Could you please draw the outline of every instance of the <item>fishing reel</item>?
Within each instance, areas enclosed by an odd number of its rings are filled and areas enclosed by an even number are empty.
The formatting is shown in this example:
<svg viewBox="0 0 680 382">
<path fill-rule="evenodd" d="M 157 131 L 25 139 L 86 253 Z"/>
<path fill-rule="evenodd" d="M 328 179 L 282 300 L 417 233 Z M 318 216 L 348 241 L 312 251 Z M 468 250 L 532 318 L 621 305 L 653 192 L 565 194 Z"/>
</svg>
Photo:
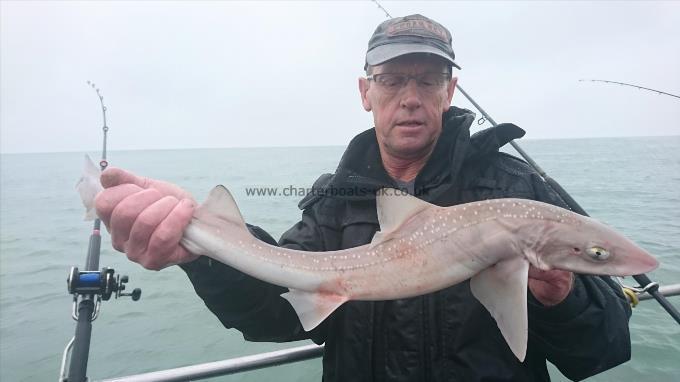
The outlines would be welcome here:
<svg viewBox="0 0 680 382">
<path fill-rule="evenodd" d="M 122 293 L 126 288 L 125 284 L 129 282 L 129 277 L 126 275 L 121 276 L 116 274 L 114 269 L 105 267 L 100 271 L 81 271 L 76 267 L 72 267 L 67 280 L 67 286 L 69 293 L 74 296 L 73 315 L 74 320 L 78 321 L 78 315 L 76 311 L 77 302 L 79 297 L 96 296 L 96 305 L 90 321 L 96 320 L 99 312 L 101 300 L 108 301 L 113 295 L 116 299 L 122 297 L 130 297 L 134 301 L 139 301 L 142 292 L 140 288 L 136 288 L 130 293 Z"/>
</svg>

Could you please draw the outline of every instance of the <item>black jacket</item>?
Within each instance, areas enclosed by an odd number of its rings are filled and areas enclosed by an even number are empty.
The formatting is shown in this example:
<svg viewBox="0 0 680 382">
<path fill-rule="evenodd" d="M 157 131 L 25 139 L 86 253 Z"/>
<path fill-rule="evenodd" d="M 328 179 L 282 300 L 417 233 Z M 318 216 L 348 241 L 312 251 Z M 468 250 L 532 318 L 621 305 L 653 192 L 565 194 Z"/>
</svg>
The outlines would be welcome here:
<svg viewBox="0 0 680 382">
<path fill-rule="evenodd" d="M 226 327 L 239 329 L 250 341 L 288 341 L 307 338 L 326 344 L 323 362 L 323 380 L 329 381 L 549 381 L 546 359 L 556 365 L 567 377 L 576 380 L 585 378 L 624 362 L 630 358 L 629 318 L 631 311 L 618 287 L 609 278 L 577 275 L 572 293 L 558 306 L 545 308 L 529 294 L 529 340 L 526 360 L 521 364 L 509 349 L 489 312 L 471 295 L 468 281 L 435 293 L 408 299 L 381 302 L 351 301 L 342 306 L 317 328 L 308 333 L 303 330 L 292 307 L 279 295 L 287 289 L 259 281 L 224 265 L 202 259 L 181 266 L 186 271 L 198 294 Z M 470 138 L 469 129 L 475 114 L 453 106 L 444 116 L 444 128 L 431 157 L 414 182 L 416 196 L 434 204 L 445 206 L 492 198 L 515 197 L 532 199 L 565 206 L 563 202 L 525 162 L 497 150 L 525 132 L 510 123 L 485 130 Z M 335 173 L 321 176 L 314 186 L 314 191 L 301 201 L 302 219 L 281 237 L 278 245 L 308 251 L 325 251 L 349 248 L 369 243 L 378 228 L 374 191 L 382 187 L 395 185 L 382 166 L 374 129 L 359 134 L 349 145 Z M 270 236 L 256 226 L 250 230 L 262 240 L 274 243 Z"/>
</svg>

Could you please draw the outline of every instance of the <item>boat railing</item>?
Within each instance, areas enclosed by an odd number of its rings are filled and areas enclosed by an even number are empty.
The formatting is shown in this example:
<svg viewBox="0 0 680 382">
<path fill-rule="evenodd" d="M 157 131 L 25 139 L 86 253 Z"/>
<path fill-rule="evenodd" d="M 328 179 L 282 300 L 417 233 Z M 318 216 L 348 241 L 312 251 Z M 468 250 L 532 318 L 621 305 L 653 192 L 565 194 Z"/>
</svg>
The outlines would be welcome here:
<svg viewBox="0 0 680 382">
<path fill-rule="evenodd" d="M 663 295 L 667 297 L 680 295 L 680 284 L 668 284 L 670 285 L 660 286 L 658 291 Z M 638 300 L 642 301 L 647 300 L 653 299 L 654 297 L 646 292 L 641 294 L 637 295 Z M 630 296 L 626 295 L 627 296 L 630 302 Z"/>
<path fill-rule="evenodd" d="M 302 361 L 322 357 L 324 346 L 312 344 L 280 350 L 239 357 L 220 361 L 199 364 L 176 368 L 122 377 L 102 380 L 101 382 L 170 382 L 195 380 L 226 375 Z"/>
<path fill-rule="evenodd" d="M 168 382 L 196 380 L 232 374 L 264 368 L 298 362 L 321 357 L 325 346 L 312 344 L 268 352 L 234 358 L 220 361 L 199 364 L 115 378 L 100 380 L 102 382 Z M 667 297 L 680 295 L 680 284 L 671 284 L 659 288 L 659 292 Z M 638 301 L 644 301 L 654 298 L 646 292 L 637 294 L 636 295 Z M 631 295 L 625 293 L 631 303 L 635 302 Z"/>
</svg>

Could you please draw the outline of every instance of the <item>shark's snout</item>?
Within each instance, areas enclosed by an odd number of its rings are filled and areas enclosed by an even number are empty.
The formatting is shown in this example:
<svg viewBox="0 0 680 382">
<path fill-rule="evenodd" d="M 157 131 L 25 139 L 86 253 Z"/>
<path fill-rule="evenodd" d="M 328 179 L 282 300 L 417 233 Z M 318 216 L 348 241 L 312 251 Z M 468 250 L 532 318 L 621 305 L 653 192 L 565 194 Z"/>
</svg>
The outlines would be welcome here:
<svg viewBox="0 0 680 382">
<path fill-rule="evenodd" d="M 659 266 L 658 260 L 642 249 L 641 251 L 633 256 L 630 262 L 631 266 L 635 267 L 636 273 L 631 272 L 627 274 L 640 274 L 649 272 L 655 269 Z"/>
</svg>

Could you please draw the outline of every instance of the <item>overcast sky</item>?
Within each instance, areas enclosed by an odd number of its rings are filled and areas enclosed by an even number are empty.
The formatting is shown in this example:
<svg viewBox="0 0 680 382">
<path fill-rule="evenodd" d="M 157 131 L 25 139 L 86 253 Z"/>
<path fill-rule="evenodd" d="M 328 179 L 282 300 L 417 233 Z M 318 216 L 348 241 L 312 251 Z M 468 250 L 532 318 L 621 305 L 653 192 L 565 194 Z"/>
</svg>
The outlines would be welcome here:
<svg viewBox="0 0 680 382">
<path fill-rule="evenodd" d="M 345 145 L 355 134 L 372 126 L 372 117 L 362 109 L 356 82 L 362 71 L 367 40 L 385 16 L 371 1 L 333 2 L 117 2 L 0 2 L 0 152 L 97 151 L 101 141 L 101 113 L 96 95 L 85 81 L 92 80 L 101 88 L 107 108 L 111 150 L 215 147 Z M 384 7 L 395 17 L 419 12 L 435 19 L 451 30 L 457 61 L 462 67 L 458 82 L 498 121 L 514 122 L 528 131 L 527 138 L 680 135 L 680 99 L 615 85 L 577 81 L 590 78 L 629 82 L 680 95 L 680 2 L 401 2 L 383 1 Z M 454 95 L 453 105 L 471 107 L 460 93 Z"/>
</svg>

